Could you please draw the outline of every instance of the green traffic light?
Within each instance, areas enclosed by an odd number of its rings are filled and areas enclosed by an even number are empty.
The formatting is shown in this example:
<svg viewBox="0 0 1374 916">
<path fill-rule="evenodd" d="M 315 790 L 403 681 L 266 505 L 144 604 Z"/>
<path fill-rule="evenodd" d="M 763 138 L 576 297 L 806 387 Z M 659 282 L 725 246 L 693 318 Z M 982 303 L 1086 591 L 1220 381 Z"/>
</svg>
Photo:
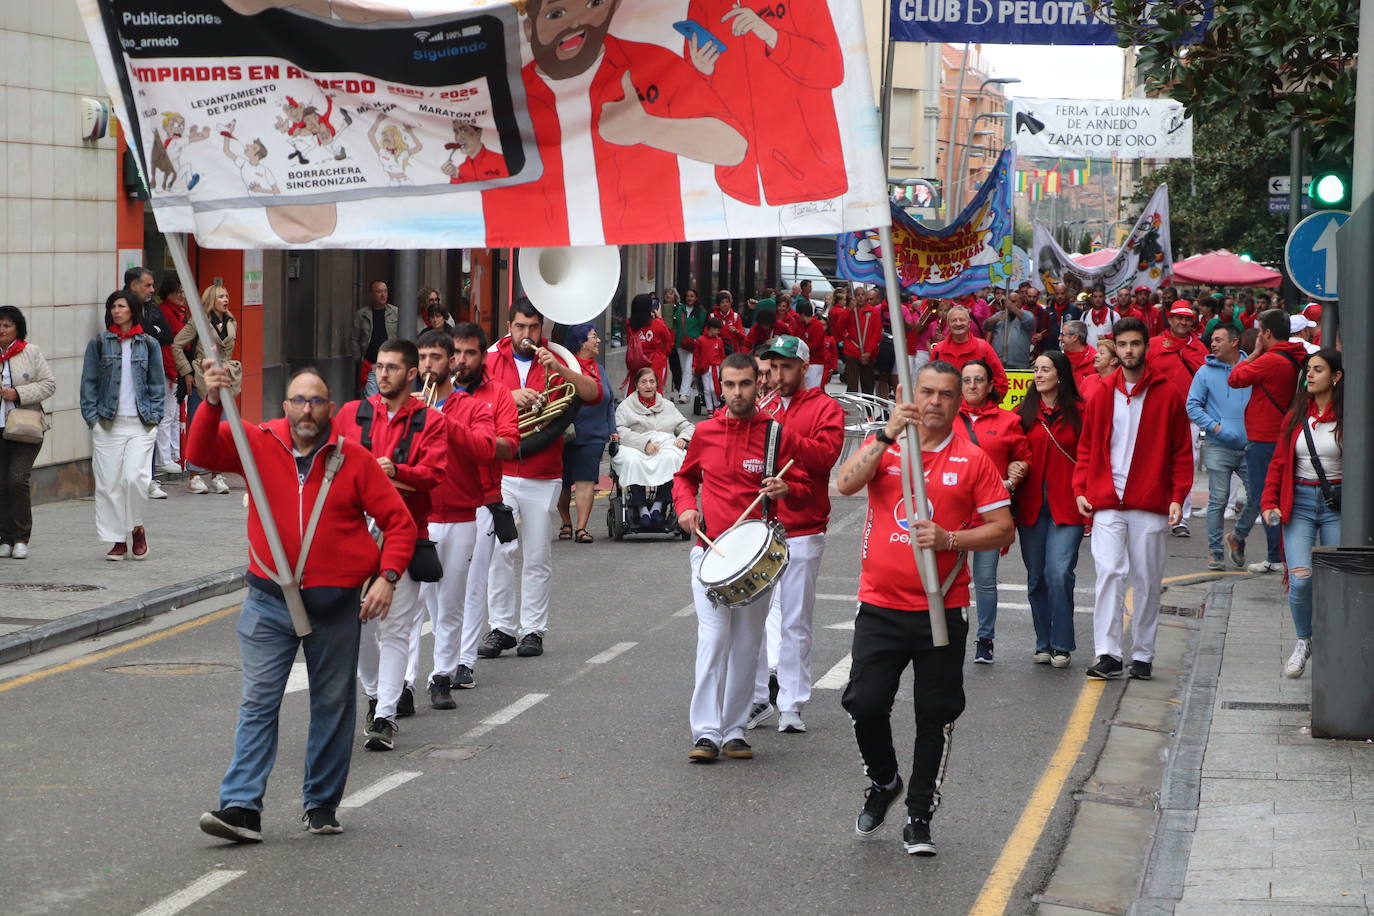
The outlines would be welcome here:
<svg viewBox="0 0 1374 916">
<path fill-rule="evenodd" d="M 1347 199 L 1349 191 L 1346 178 L 1339 174 L 1329 172 L 1315 177 L 1310 188 L 1310 195 L 1318 204 L 1329 207 L 1344 203 Z"/>
</svg>

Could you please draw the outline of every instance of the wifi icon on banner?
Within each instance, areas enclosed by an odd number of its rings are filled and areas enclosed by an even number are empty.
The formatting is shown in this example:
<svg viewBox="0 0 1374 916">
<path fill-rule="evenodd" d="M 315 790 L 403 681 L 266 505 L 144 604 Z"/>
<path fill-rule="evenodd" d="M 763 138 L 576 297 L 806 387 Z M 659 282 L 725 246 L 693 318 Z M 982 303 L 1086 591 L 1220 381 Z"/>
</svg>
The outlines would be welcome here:
<svg viewBox="0 0 1374 916">
<path fill-rule="evenodd" d="M 417 31 L 413 33 L 417 40 L 423 43 L 429 39 L 431 33 L 427 31 Z"/>
</svg>

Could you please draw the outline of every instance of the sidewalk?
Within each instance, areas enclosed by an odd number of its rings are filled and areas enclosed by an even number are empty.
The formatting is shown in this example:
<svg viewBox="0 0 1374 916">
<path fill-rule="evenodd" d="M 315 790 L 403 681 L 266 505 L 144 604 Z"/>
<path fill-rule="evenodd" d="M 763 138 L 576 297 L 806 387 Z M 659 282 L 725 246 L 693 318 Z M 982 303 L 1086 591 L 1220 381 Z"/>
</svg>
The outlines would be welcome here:
<svg viewBox="0 0 1374 916">
<path fill-rule="evenodd" d="M 31 556 L 25 560 L 0 559 L 0 664 L 119 627 L 198 601 L 239 589 L 246 555 L 244 487 L 240 479 L 228 476 L 232 489 L 229 495 L 191 495 L 180 481 L 164 481 L 169 499 L 149 501 L 145 522 L 150 549 L 147 561 L 106 562 L 103 557 L 110 545 L 97 540 L 92 497 L 35 506 Z"/>
</svg>

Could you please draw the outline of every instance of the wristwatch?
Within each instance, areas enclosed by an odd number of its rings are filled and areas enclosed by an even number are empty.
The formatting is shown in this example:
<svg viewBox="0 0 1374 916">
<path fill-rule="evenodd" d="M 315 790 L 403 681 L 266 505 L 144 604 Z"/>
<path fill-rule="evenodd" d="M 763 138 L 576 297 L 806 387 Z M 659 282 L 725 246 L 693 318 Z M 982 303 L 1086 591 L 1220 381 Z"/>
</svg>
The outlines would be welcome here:
<svg viewBox="0 0 1374 916">
<path fill-rule="evenodd" d="M 391 569 L 387 569 L 382 572 L 382 577 L 390 584 L 394 585 L 399 581 L 400 573 Z"/>
<path fill-rule="evenodd" d="M 886 445 L 893 445 L 897 442 L 895 439 L 887 435 L 885 429 L 880 429 L 875 432 L 875 439 L 880 442 Z"/>
</svg>

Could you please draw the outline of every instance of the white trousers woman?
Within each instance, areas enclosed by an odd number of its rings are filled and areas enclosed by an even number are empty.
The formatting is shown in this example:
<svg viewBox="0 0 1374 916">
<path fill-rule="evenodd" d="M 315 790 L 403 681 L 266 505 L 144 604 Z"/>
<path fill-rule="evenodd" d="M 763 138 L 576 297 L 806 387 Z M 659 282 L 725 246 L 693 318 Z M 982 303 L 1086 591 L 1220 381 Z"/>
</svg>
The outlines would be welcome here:
<svg viewBox="0 0 1374 916">
<path fill-rule="evenodd" d="M 152 476 L 151 463 L 157 427 L 146 426 L 138 416 L 118 416 L 111 423 L 99 422 L 92 428 L 93 451 L 92 457 L 95 491 L 95 512 L 98 535 L 102 541 L 120 543 L 130 541 L 133 529 L 142 525 Z"/>
</svg>

